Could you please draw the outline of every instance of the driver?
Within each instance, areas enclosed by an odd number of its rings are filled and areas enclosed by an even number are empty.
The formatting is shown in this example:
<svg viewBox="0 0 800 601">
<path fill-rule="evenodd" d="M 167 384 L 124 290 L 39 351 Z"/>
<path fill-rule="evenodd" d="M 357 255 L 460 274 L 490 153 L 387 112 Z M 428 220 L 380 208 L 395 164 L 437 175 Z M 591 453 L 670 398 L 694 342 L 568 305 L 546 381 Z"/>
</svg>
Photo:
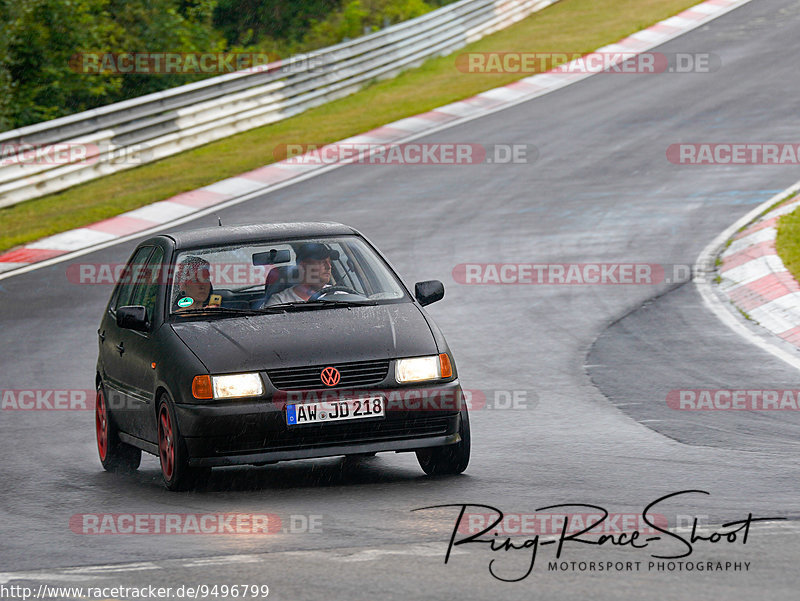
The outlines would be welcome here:
<svg viewBox="0 0 800 601">
<path fill-rule="evenodd" d="M 302 243 L 297 251 L 297 265 L 299 273 L 299 283 L 280 292 L 273 294 L 268 300 L 265 306 L 283 303 L 300 302 L 307 302 L 312 295 L 331 285 L 332 275 L 331 261 L 339 259 L 339 252 L 322 243 Z"/>
</svg>

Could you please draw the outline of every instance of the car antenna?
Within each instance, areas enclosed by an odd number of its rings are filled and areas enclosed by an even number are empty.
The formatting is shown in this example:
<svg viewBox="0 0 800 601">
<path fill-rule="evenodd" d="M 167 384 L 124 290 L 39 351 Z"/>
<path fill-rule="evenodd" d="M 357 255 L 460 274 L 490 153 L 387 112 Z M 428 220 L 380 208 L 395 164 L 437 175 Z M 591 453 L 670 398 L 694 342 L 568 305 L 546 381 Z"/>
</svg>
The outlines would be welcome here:
<svg viewBox="0 0 800 601">
<path fill-rule="evenodd" d="M 218 219 L 218 226 L 221 227 L 222 227 L 222 223 L 221 219 L 218 214 L 217 216 L 215 213 L 215 217 L 216 215 Z"/>
</svg>

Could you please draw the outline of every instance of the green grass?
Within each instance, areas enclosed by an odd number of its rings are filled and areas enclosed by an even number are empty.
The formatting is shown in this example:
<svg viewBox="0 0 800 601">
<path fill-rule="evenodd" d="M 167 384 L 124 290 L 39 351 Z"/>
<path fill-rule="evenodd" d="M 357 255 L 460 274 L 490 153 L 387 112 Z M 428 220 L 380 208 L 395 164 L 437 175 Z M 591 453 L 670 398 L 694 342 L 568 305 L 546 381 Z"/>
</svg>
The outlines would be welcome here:
<svg viewBox="0 0 800 601">
<path fill-rule="evenodd" d="M 57 193 L 0 210 L 0 250 L 5 250 L 24 243 L 110 217 L 273 162 L 273 149 L 281 143 L 329 143 L 481 92 L 523 78 L 527 74 L 466 74 L 455 68 L 455 55 L 465 52 L 508 51 L 584 53 L 613 42 L 696 4 L 700 0 L 562 0 L 557 3 L 508 28 L 472 44 L 450 56 L 431 59 L 418 68 L 403 73 L 394 79 L 376 82 L 355 94 L 278 123 L 242 133 L 154 163 L 112 175 Z"/>
<path fill-rule="evenodd" d="M 776 249 L 781 259 L 796 280 L 800 280 L 800 207 L 792 212 L 781 217 L 778 222 L 776 245 Z"/>
<path fill-rule="evenodd" d="M 754 223 L 775 209 L 784 204 L 789 202 L 797 196 L 799 192 L 794 192 L 791 194 L 781 198 L 765 209 L 763 210 L 749 222 L 739 228 L 736 233 L 740 233 L 746 230 Z M 733 241 L 733 237 L 726 242 L 726 249 Z"/>
</svg>

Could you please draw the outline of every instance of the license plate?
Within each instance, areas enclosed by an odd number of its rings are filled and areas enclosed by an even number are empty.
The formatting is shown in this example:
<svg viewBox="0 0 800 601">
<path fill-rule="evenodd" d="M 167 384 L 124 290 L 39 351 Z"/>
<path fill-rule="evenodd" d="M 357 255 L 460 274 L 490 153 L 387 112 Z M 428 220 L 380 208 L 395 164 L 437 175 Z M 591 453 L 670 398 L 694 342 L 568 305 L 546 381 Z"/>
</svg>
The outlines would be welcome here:
<svg viewBox="0 0 800 601">
<path fill-rule="evenodd" d="M 385 397 L 379 395 L 349 399 L 343 399 L 302 404 L 290 404 L 286 406 L 287 425 L 290 426 L 372 418 L 385 416 Z"/>
</svg>

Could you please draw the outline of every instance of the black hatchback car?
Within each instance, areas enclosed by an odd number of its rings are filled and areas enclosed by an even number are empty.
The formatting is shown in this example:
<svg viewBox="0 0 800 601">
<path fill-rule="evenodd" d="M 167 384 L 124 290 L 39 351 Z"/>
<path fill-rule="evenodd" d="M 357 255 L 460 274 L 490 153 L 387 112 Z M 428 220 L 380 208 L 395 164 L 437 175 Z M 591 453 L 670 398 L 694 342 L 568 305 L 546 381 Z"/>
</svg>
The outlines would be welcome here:
<svg viewBox="0 0 800 601">
<path fill-rule="evenodd" d="M 443 298 L 444 286 L 436 280 L 417 283 L 413 297 L 382 255 L 362 234 L 348 226 L 330 223 L 295 223 L 210 228 L 155 236 L 138 245 L 113 292 L 98 331 L 96 430 L 98 452 L 105 470 L 136 470 L 143 450 L 159 456 L 164 484 L 170 491 L 189 488 L 216 466 L 259 465 L 294 459 L 414 451 L 427 474 L 454 474 L 466 470 L 470 454 L 469 421 L 454 361 L 444 337 L 422 307 Z"/>
</svg>

